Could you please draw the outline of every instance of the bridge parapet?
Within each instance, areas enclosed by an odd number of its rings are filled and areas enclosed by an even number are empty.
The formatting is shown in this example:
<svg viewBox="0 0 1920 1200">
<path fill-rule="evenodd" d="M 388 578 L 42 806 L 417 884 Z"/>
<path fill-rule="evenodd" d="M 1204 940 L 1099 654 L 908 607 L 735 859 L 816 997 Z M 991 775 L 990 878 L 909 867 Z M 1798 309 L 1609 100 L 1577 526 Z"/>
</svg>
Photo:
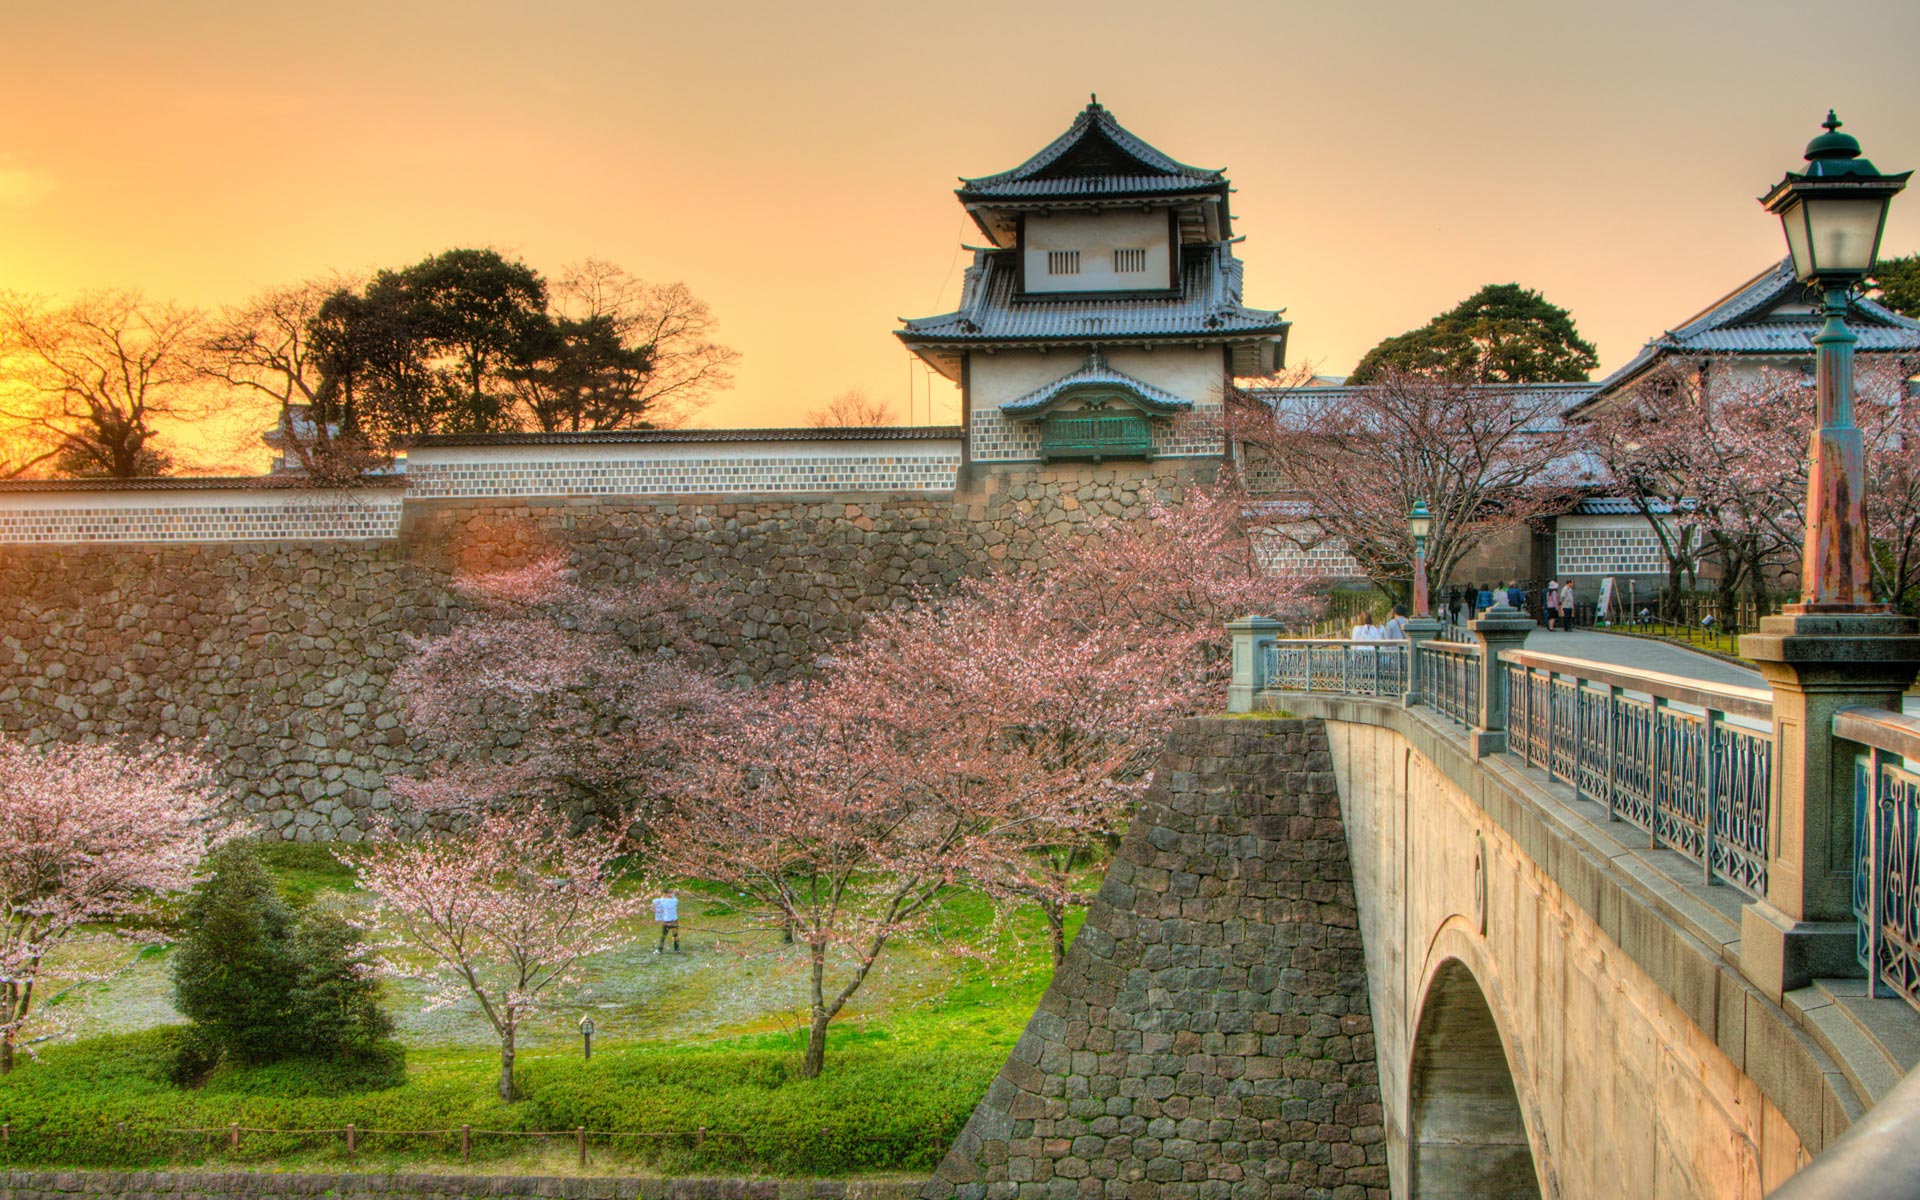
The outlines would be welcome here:
<svg viewBox="0 0 1920 1200">
<path fill-rule="evenodd" d="M 1785 723 L 1774 692 L 1494 645 L 1431 641 L 1406 647 L 1410 690 L 1398 704 L 1364 671 L 1365 687 L 1342 690 L 1340 672 L 1316 667 L 1310 693 L 1283 670 L 1266 669 L 1241 711 L 1273 710 L 1395 728 L 1525 846 L 1543 871 L 1562 885 L 1781 1108 L 1812 1155 L 1885 1098 L 1920 1059 L 1920 909 L 1912 881 L 1920 877 L 1920 720 L 1859 702 Z M 1789 922 L 1845 938 L 1846 963 L 1765 954 L 1746 948 L 1757 911 L 1767 917 L 1769 890 L 1788 896 L 1840 846 L 1850 893 L 1846 923 Z M 1826 810 L 1800 777 L 1831 762 L 1845 763 L 1848 783 L 1845 811 Z M 1272 635 L 1266 668 L 1305 652 Z M 1595 884 L 1589 852 L 1612 882 Z M 1818 840 L 1801 831 L 1818 821 Z M 1782 788 L 1795 793 L 1783 813 Z"/>
</svg>

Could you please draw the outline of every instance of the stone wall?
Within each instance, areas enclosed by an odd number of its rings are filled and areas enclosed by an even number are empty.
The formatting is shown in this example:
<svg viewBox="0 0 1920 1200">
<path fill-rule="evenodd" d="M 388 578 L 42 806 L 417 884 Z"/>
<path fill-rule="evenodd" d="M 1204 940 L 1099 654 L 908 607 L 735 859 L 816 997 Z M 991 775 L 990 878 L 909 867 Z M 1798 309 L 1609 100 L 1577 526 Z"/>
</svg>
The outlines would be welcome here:
<svg viewBox="0 0 1920 1200">
<path fill-rule="evenodd" d="M 0 1172 L 0 1200 L 72 1200 L 76 1197 L 177 1197 L 181 1200 L 292 1200 L 305 1197 L 359 1195 L 395 1200 L 479 1200 L 490 1197 L 556 1197 L 565 1200 L 907 1200 L 912 1185 L 890 1180 L 840 1182 L 820 1180 L 646 1179 L 600 1177 L 531 1177 L 406 1174 L 338 1174 L 154 1172 Z"/>
<path fill-rule="evenodd" d="M 408 500 L 396 541 L 0 546 L 0 730 L 36 741 L 164 737 L 205 749 L 224 774 L 235 803 L 281 837 L 303 840 L 357 839 L 389 801 L 384 777 L 418 768 L 425 749 L 407 734 L 386 681 L 414 636 L 444 630 L 460 617 L 462 604 L 446 585 L 456 570 L 504 565 L 548 545 L 565 549 L 584 577 L 607 587 L 656 573 L 690 580 L 722 601 L 699 631 L 743 679 L 778 679 L 856 633 L 867 614 L 998 564 L 1036 566 L 1044 533 L 1097 520 L 1141 518 L 1155 495 L 1174 496 L 1201 471 L 1192 464 L 1119 464 L 1105 468 L 985 469 L 958 493 L 859 493 L 814 497 L 636 499 Z"/>
<path fill-rule="evenodd" d="M 1009 1060 L 921 1196 L 926 1200 L 1278 1200 L 1294 1197 L 1383 1198 L 1388 1194 L 1386 1149 L 1356 901 L 1325 727 L 1320 721 L 1197 719 L 1181 723 L 1168 742 L 1152 785 L 1077 939 Z"/>
</svg>

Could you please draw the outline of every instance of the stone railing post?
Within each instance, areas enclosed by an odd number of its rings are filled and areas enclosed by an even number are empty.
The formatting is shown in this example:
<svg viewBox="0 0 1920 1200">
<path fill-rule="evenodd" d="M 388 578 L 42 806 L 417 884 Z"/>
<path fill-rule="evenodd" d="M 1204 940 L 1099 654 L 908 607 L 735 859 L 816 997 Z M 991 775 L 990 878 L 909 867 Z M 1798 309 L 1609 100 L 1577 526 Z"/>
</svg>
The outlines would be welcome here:
<svg viewBox="0 0 1920 1200">
<path fill-rule="evenodd" d="M 1231 659 L 1232 673 L 1228 694 L 1228 712 L 1233 713 L 1246 713 L 1254 711 L 1256 694 L 1267 688 L 1266 669 L 1266 648 L 1272 646 L 1283 627 L 1279 621 L 1264 617 L 1249 615 L 1229 623 L 1226 627 L 1231 637 Z"/>
<path fill-rule="evenodd" d="M 1420 650 L 1423 643 L 1437 637 L 1443 627 L 1439 621 L 1429 617 L 1414 617 L 1405 621 L 1405 628 L 1408 645 L 1407 688 L 1402 701 L 1407 707 L 1422 703 L 1423 682 Z"/>
<path fill-rule="evenodd" d="M 1469 733 L 1469 748 L 1474 757 L 1479 759 L 1506 749 L 1507 673 L 1499 658 L 1500 651 L 1521 648 L 1530 632 L 1537 628 L 1534 620 L 1503 600 L 1467 623 L 1480 649 L 1480 710 Z"/>
<path fill-rule="evenodd" d="M 1740 961 L 1743 974 L 1773 1000 L 1820 977 L 1848 977 L 1863 974 L 1856 957 L 1856 923 L 1852 909 L 1854 858 L 1854 765 L 1852 753 L 1832 736 L 1832 717 L 1840 708 L 1857 705 L 1901 711 L 1903 694 L 1920 670 L 1920 639 L 1914 619 L 1892 615 L 1813 613 L 1764 618 L 1758 632 L 1741 638 L 1741 654 L 1754 662 L 1773 689 L 1774 754 L 1768 816 L 1768 871 L 1765 897 L 1743 909 Z"/>
</svg>

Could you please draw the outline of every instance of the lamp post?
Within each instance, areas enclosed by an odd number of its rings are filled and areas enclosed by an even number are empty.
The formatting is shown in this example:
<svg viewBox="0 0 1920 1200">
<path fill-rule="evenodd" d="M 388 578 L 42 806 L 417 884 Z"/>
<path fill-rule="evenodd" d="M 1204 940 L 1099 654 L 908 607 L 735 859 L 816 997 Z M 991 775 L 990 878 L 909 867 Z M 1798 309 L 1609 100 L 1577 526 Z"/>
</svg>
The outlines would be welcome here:
<svg viewBox="0 0 1920 1200">
<path fill-rule="evenodd" d="M 1833 737 L 1834 717 L 1843 708 L 1862 706 L 1900 711 L 1905 690 L 1920 669 L 1920 624 L 1874 603 L 1863 502 L 1865 454 L 1852 409 L 1852 357 L 1855 340 L 1845 321 L 1852 292 L 1872 268 L 1890 199 L 1905 186 L 1909 174 L 1880 174 L 1830 112 L 1822 133 L 1807 144 L 1805 171 L 1788 173 L 1761 201 L 1781 219 L 1796 277 L 1818 292 L 1823 325 L 1815 337 L 1817 426 L 1811 438 L 1801 600 L 1740 639 L 1741 654 L 1755 663 L 1772 690 L 1773 755 L 1766 824 L 1767 869 L 1763 897 L 1742 907 L 1740 966 L 1747 979 L 1775 1002 L 1814 978 L 1861 976 L 1853 901 L 1856 883 L 1855 748 Z"/>
<path fill-rule="evenodd" d="M 1864 447 L 1853 416 L 1853 348 L 1857 340 L 1844 322 L 1852 291 L 1873 267 L 1891 198 L 1903 189 L 1911 172 L 1885 176 L 1863 157 L 1856 139 L 1839 131 L 1841 124 L 1831 110 L 1820 134 L 1805 148 L 1806 171 L 1788 173 L 1760 201 L 1781 219 L 1797 278 L 1819 291 L 1824 322 L 1815 339 L 1817 426 L 1811 441 L 1800 604 L 1787 608 L 1794 614 L 1885 612 L 1873 599 L 1867 527 L 1864 516 Z"/>
<path fill-rule="evenodd" d="M 1413 614 L 1417 619 L 1430 617 L 1430 603 L 1426 564 L 1426 545 L 1432 522 L 1432 516 L 1423 499 L 1416 499 L 1408 517 L 1408 524 L 1414 540 L 1412 595 Z"/>
</svg>

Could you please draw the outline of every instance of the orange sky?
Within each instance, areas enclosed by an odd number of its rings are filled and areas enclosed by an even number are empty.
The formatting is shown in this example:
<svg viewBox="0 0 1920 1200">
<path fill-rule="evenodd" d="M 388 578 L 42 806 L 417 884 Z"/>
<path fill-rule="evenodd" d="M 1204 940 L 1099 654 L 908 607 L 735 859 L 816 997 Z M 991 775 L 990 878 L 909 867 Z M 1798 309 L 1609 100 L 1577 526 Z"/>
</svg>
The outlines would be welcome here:
<svg viewBox="0 0 1920 1200">
<path fill-rule="evenodd" d="M 1864 0 L 1828 10 L 1773 0 L 1611 0 L 1607 3 L 1143 3 L 657 3 L 247 5 L 175 2 L 10 5 L 0 43 L 0 287 L 56 294 L 112 284 L 206 306 L 315 273 L 402 265 L 449 246 L 493 244 L 549 272 L 592 255 L 651 279 L 683 279 L 717 311 L 723 339 L 744 352 L 737 385 L 698 417 L 699 424 L 783 424 L 849 386 L 904 403 L 910 362 L 889 333 L 895 318 L 950 309 L 960 285 L 959 239 L 978 240 L 951 194 L 955 177 L 1009 169 L 1065 127 L 1092 90 L 1129 127 L 1178 159 L 1230 170 L 1252 304 L 1289 309 L 1293 359 L 1341 374 L 1379 338 L 1413 327 L 1487 282 L 1521 281 L 1570 309 L 1608 368 L 1784 251 L 1777 224 L 1753 200 L 1791 164 L 1830 103 L 1884 170 L 1920 167 L 1920 3 Z M 1886 251 L 1920 251 L 1920 189 L 1895 205 Z M 934 418 L 953 420 L 957 395 L 935 380 Z M 926 419 L 926 372 L 912 367 L 916 418 Z M 1830 44 L 1844 71 L 1813 62 Z"/>
</svg>

